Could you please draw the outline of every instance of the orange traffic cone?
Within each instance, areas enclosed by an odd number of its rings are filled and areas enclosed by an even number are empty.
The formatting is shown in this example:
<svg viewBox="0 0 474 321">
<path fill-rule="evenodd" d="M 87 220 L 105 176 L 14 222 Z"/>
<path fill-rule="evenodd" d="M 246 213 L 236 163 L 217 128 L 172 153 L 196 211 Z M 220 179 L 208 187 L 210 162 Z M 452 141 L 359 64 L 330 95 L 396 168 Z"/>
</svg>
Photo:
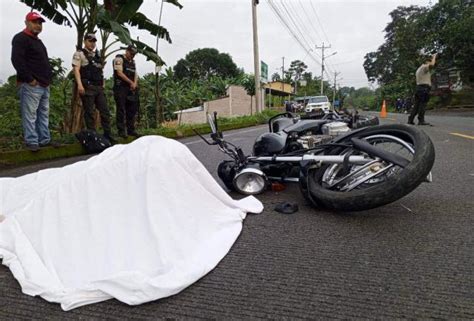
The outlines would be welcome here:
<svg viewBox="0 0 474 321">
<path fill-rule="evenodd" d="M 387 116 L 386 105 L 385 100 L 383 100 L 382 107 L 380 114 L 381 119 L 382 118 L 386 118 Z"/>
</svg>

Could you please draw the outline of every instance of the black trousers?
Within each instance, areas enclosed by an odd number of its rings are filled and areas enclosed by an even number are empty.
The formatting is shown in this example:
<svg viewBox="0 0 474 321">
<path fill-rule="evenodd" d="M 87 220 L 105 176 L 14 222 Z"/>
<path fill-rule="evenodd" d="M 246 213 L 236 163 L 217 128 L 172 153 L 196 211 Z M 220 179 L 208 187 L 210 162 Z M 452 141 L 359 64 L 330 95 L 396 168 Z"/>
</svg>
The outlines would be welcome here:
<svg viewBox="0 0 474 321">
<path fill-rule="evenodd" d="M 135 122 L 138 109 L 139 100 L 138 99 L 138 93 L 132 91 L 127 87 L 122 86 L 114 89 L 114 97 L 116 104 L 116 123 L 119 134 L 126 134 L 125 128 L 129 134 L 135 132 Z"/>
<path fill-rule="evenodd" d="M 415 99 L 414 106 L 411 112 L 408 121 L 412 123 L 414 119 L 417 114 L 418 114 L 418 118 L 419 122 L 425 122 L 424 118 L 426 106 L 429 99 L 430 86 L 426 85 L 417 85 L 415 95 Z"/>
<path fill-rule="evenodd" d="M 110 119 L 110 113 L 105 96 L 103 87 L 99 86 L 87 85 L 85 88 L 85 94 L 81 96 L 81 98 L 84 110 L 84 118 L 87 130 L 95 130 L 95 109 L 99 110 L 101 125 L 105 134 L 111 134 Z"/>
</svg>

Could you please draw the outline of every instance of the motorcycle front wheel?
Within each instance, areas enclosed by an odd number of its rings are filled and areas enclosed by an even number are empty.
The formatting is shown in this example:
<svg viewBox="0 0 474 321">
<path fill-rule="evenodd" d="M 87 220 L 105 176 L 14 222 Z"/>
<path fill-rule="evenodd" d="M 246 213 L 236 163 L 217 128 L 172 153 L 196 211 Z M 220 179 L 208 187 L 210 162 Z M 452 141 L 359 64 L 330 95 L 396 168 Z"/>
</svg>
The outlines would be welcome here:
<svg viewBox="0 0 474 321">
<path fill-rule="evenodd" d="M 338 140 L 338 143 L 346 143 L 350 145 L 351 138 L 357 138 L 362 139 L 377 147 L 398 155 L 410 161 L 404 168 L 378 158 L 365 165 L 347 164 L 332 164 L 308 170 L 303 191 L 307 194 L 305 195 L 315 206 L 337 211 L 361 211 L 385 205 L 401 198 L 412 191 L 427 178 L 434 163 L 435 153 L 434 147 L 430 139 L 423 131 L 411 126 L 394 124 L 369 127 L 350 134 Z M 326 155 L 365 155 L 354 147 L 335 147 L 325 152 Z"/>
</svg>

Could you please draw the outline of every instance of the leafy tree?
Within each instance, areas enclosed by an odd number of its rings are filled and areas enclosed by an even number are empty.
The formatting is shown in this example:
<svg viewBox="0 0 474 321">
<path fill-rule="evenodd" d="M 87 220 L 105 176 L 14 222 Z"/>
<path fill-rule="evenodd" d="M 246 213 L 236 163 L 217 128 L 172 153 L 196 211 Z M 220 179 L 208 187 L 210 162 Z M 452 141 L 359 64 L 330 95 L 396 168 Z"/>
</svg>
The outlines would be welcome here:
<svg viewBox="0 0 474 321">
<path fill-rule="evenodd" d="M 415 87 L 415 80 L 414 73 L 425 57 L 437 51 L 438 55 L 435 74 L 445 73 L 452 68 L 460 71 L 464 81 L 470 82 L 474 81 L 474 62 L 472 58 L 474 54 L 474 7 L 469 1 L 455 0 L 441 0 L 432 7 L 399 7 L 390 13 L 392 20 L 385 29 L 385 42 L 374 52 L 367 53 L 365 57 L 364 66 L 369 81 L 373 82 L 377 81 L 382 87 L 381 94 L 385 99 L 394 100 L 399 97 L 411 96 Z"/>
<path fill-rule="evenodd" d="M 426 35 L 427 41 L 425 45 L 428 51 L 435 51 L 441 53 L 439 57 L 438 62 L 442 68 L 448 68 L 453 67 L 462 71 L 462 75 L 465 81 L 474 81 L 474 59 L 472 58 L 474 54 L 474 16 L 474 6 L 469 1 L 455 0 L 441 0 L 422 18 L 423 30 Z"/>
<path fill-rule="evenodd" d="M 251 96 L 251 104 L 250 109 L 251 115 L 253 112 L 253 95 L 254 97 L 256 93 L 255 82 L 255 76 L 251 74 L 249 75 L 245 75 L 244 74 L 240 80 L 240 85 L 242 85 L 245 89 L 248 95 Z"/>
<path fill-rule="evenodd" d="M 271 77 L 271 80 L 274 81 L 281 81 L 281 77 L 280 74 L 275 72 Z"/>
<path fill-rule="evenodd" d="M 212 76 L 218 76 L 222 78 L 230 78 L 238 76 L 241 72 L 233 61 L 230 55 L 226 53 L 220 53 L 217 49 L 211 48 L 204 48 L 202 49 L 197 49 L 190 52 L 186 55 L 184 59 L 180 59 L 174 67 L 175 76 L 179 79 L 189 78 L 203 80 Z"/>
<path fill-rule="evenodd" d="M 70 27 L 74 26 L 77 32 L 76 44 L 76 48 L 82 48 L 84 34 L 95 32 L 99 27 L 102 38 L 102 56 L 105 58 L 110 46 L 118 41 L 126 45 L 133 44 L 138 47 L 139 52 L 152 61 L 162 63 L 160 59 L 153 48 L 140 41 L 131 38 L 128 26 L 136 27 L 147 31 L 152 35 L 171 41 L 168 31 L 164 28 L 155 24 L 143 14 L 138 12 L 144 0 L 104 0 L 103 5 L 96 0 L 19 0 L 32 8 L 39 11 L 46 17 L 56 23 L 65 25 Z M 165 0 L 165 2 L 171 3 L 181 8 L 182 7 L 177 0 Z M 108 43 L 108 42 L 110 34 L 116 36 L 118 40 Z"/>
<path fill-rule="evenodd" d="M 307 65 L 303 62 L 299 60 L 294 60 L 296 61 L 292 61 L 289 68 L 289 72 L 291 72 L 294 76 L 293 83 L 295 87 L 295 92 L 297 91 L 298 83 L 298 82 L 301 78 L 301 76 L 306 69 L 307 69 Z"/>
<path fill-rule="evenodd" d="M 290 70 L 286 70 L 285 72 L 284 70 L 284 75 L 283 82 L 291 84 L 293 81 L 294 71 Z"/>
<path fill-rule="evenodd" d="M 419 29 L 418 20 L 425 11 L 425 9 L 416 6 L 404 7 L 401 6 L 390 13 L 392 20 L 385 29 L 386 37 L 385 35 L 386 42 L 379 47 L 377 51 L 366 54 L 365 58 L 364 67 L 369 81 L 377 81 L 382 85 L 391 82 L 396 81 L 397 77 L 409 82 L 412 78 L 413 70 L 418 67 L 417 54 L 422 45 L 422 41 L 419 36 L 415 37 L 412 35 L 419 34 Z"/>
<path fill-rule="evenodd" d="M 6 140 L 11 140 L 12 137 L 20 138 L 22 135 L 21 116 L 19 106 L 19 100 L 16 94 L 17 93 L 16 82 L 16 76 L 11 76 L 0 88 L 0 142 L 3 146 Z"/>
</svg>

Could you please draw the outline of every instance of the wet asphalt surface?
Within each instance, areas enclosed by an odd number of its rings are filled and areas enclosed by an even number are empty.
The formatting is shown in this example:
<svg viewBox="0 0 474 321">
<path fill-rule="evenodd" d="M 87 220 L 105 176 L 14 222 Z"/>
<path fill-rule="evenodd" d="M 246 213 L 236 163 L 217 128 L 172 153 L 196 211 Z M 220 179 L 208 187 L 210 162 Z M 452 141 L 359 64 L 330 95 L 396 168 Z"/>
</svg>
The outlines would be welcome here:
<svg viewBox="0 0 474 321">
<path fill-rule="evenodd" d="M 289 185 L 282 193 L 269 191 L 258 196 L 265 206 L 264 213 L 257 215 L 248 215 L 244 222 L 242 233 L 228 254 L 213 271 L 177 295 L 134 307 L 112 300 L 64 312 L 58 304 L 49 303 L 40 298 L 24 295 L 7 267 L 0 265 L 0 319 L 145 319 L 168 318 L 256 319 L 260 318 L 283 319 L 394 319 L 407 318 L 474 319 L 474 224 L 474 140 L 454 134 L 474 136 L 474 112 L 451 112 L 447 113 L 428 113 L 427 118 L 435 127 L 422 127 L 434 143 L 436 150 L 436 161 L 432 172 L 434 181 L 429 184 L 423 184 L 410 194 L 391 204 L 368 211 L 353 213 L 333 213 L 313 208 L 302 198 L 296 185 Z M 224 158 L 216 147 L 208 146 L 193 137 L 182 140 L 216 178 L 216 166 Z M 1 171 L 0 176 L 19 176 L 46 168 L 62 166 L 88 158 L 84 156 Z M 248 153 L 255 136 L 267 130 L 266 125 L 225 133 L 230 142 L 243 146 Z M 274 212 L 275 205 L 283 201 L 296 202 L 300 211 L 290 215 Z M 406 123 L 406 114 L 389 114 L 383 123 Z M 235 199 L 241 195 L 232 193 Z"/>
</svg>

